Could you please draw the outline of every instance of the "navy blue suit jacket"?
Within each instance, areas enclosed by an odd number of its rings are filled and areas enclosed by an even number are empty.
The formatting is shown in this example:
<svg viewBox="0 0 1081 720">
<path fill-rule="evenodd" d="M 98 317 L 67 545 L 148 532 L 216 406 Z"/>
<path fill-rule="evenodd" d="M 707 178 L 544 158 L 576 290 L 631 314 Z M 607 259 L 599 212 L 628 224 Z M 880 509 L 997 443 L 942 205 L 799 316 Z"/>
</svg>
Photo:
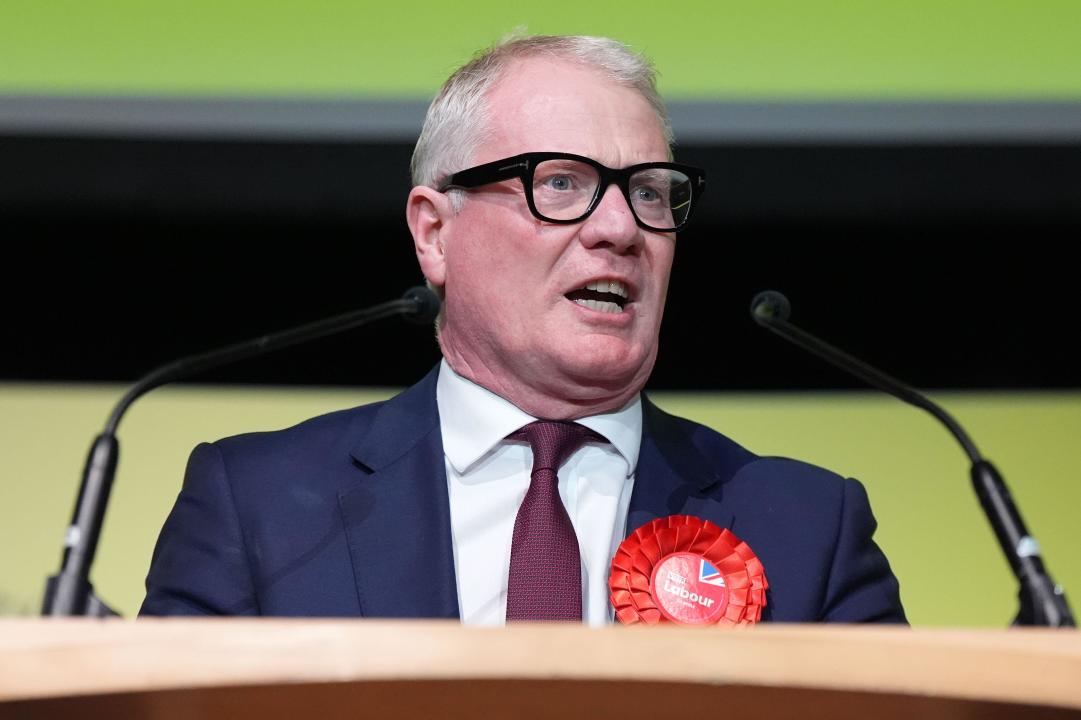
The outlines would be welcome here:
<svg viewBox="0 0 1081 720">
<path fill-rule="evenodd" d="M 391 400 L 318 417 L 286 430 L 244 435 L 197 447 L 190 458 L 183 488 L 164 526 L 153 555 L 142 613 L 153 615 L 208 614 L 458 618 L 458 612 L 445 467 L 435 393 L 437 369 L 419 383 Z M 764 619 L 788 622 L 905 621 L 896 581 L 884 556 L 871 539 L 876 525 L 860 483 L 794 460 L 758 457 L 709 428 L 665 413 L 644 399 L 641 449 L 627 523 L 628 532 L 658 517 L 687 513 L 731 529 L 759 555 L 770 585 Z"/>
</svg>

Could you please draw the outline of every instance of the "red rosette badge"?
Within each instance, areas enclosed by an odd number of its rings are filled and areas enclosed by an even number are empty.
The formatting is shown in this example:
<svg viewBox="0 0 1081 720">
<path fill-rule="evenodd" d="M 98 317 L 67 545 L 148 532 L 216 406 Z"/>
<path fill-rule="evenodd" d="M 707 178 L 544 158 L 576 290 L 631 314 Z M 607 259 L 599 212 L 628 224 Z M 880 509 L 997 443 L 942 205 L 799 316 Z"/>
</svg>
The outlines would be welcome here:
<svg viewBox="0 0 1081 720">
<path fill-rule="evenodd" d="M 637 529 L 621 543 L 613 560 L 609 583 L 611 601 L 617 619 L 622 623 L 743 626 L 757 623 L 766 604 L 767 582 L 762 564 L 747 544 L 728 530 L 694 516 L 675 515 L 655 520 Z"/>
</svg>

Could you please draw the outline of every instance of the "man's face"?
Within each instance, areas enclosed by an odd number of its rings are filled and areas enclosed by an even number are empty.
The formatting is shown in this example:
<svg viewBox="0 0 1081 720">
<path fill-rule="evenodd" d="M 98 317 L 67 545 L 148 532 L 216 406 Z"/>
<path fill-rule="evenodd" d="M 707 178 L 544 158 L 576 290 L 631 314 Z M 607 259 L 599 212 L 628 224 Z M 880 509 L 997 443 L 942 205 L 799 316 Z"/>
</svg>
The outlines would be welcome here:
<svg viewBox="0 0 1081 720">
<path fill-rule="evenodd" d="M 534 398 L 549 398 L 588 414 L 620 406 L 641 389 L 653 368 L 676 236 L 640 229 L 617 186 L 609 186 L 595 211 L 584 221 L 570 225 L 549 224 L 531 216 L 520 180 L 514 179 L 469 190 L 461 211 L 448 222 L 443 239 L 445 277 L 446 306 L 446 322 L 439 335 L 444 354 L 456 371 L 538 415 L 546 410 Z M 473 166 L 530 151 L 556 151 L 588 156 L 612 168 L 668 159 L 668 149 L 657 115 L 637 92 L 617 85 L 597 71 L 562 60 L 535 58 L 514 63 L 489 94 L 490 135 L 474 158 Z M 581 302 L 580 290 L 593 283 L 616 283 L 628 299 L 617 312 L 606 312 Z"/>
</svg>

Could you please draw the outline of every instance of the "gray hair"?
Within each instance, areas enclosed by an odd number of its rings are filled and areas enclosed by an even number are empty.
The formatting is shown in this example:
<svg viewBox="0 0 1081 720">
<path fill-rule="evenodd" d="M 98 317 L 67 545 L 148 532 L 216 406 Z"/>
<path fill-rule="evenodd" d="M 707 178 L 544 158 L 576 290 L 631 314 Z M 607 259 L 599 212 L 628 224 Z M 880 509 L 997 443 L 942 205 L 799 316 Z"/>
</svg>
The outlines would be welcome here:
<svg viewBox="0 0 1081 720">
<path fill-rule="evenodd" d="M 429 107 L 411 162 L 413 184 L 436 188 L 448 175 L 469 167 L 488 130 L 489 117 L 486 94 L 514 61 L 544 55 L 576 62 L 600 70 L 620 85 L 638 91 L 655 112 L 670 147 L 674 139 L 666 107 L 656 88 L 656 73 L 650 61 L 619 41 L 601 37 L 581 36 L 537 36 L 510 38 L 479 54 L 451 75 Z M 462 198 L 452 197 L 456 210 Z"/>
</svg>

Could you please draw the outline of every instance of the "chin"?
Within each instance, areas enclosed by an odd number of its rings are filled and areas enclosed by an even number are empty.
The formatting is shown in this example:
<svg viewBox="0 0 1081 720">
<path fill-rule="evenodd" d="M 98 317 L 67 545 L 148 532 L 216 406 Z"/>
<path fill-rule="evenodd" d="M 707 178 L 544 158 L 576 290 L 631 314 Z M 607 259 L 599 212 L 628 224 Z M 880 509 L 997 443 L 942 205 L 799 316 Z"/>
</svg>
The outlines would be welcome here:
<svg viewBox="0 0 1081 720">
<path fill-rule="evenodd" d="M 562 364 L 564 376 L 573 380 L 580 388 L 595 391 L 590 395 L 599 396 L 624 392 L 631 388 L 637 391 L 645 382 L 653 365 L 654 355 L 644 357 L 625 354 L 614 356 L 598 353 L 593 353 L 586 357 L 565 358 Z"/>
</svg>

